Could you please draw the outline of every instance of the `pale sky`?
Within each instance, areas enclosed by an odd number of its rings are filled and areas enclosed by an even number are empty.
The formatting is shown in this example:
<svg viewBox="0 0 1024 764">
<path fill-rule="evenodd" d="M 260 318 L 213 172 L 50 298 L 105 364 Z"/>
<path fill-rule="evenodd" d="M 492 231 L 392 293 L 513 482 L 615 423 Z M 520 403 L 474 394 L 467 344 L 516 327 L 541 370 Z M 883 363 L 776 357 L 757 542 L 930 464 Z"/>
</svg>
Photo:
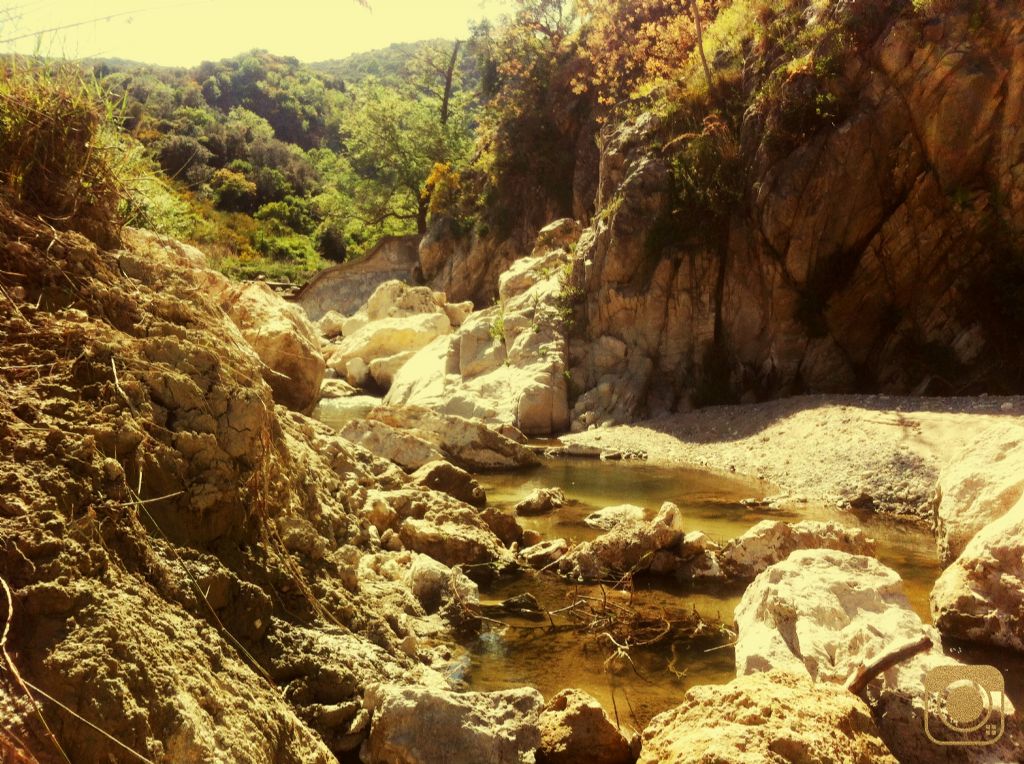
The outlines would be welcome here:
<svg viewBox="0 0 1024 764">
<path fill-rule="evenodd" d="M 0 0 L 0 52 L 42 53 L 50 56 L 81 57 L 117 57 L 161 65 L 192 66 L 204 60 L 220 60 L 257 47 L 276 54 L 293 56 L 307 62 L 344 57 L 352 53 L 386 47 L 392 43 L 443 37 L 465 37 L 469 20 L 493 19 L 509 9 L 509 0 L 370 0 L 371 11 L 352 0 L 321 2 L 314 0 L 283 0 L 276 2 L 233 0 Z M 85 21 L 82 25 L 42 35 L 29 33 Z M 10 42 L 25 34 L 28 38 Z M 117 13 L 117 18 L 101 20 Z"/>
</svg>

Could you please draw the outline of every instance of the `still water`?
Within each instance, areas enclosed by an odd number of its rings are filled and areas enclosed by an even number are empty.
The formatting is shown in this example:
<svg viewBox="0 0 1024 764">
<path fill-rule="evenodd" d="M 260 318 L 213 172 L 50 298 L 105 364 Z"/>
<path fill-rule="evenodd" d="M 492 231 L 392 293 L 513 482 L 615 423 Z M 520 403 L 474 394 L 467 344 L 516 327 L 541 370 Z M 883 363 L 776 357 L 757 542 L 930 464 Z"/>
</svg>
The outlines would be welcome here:
<svg viewBox="0 0 1024 764">
<path fill-rule="evenodd" d="M 927 528 L 821 506 L 803 505 L 784 511 L 744 506 L 741 500 L 774 494 L 772 487 L 757 481 L 693 470 L 652 467 L 642 463 L 587 460 L 550 460 L 528 473 L 478 475 L 493 506 L 510 507 L 535 488 L 560 486 L 571 503 L 549 515 L 519 518 L 520 525 L 536 530 L 546 538 L 591 539 L 602 533 L 583 524 L 584 516 L 605 506 L 627 503 L 643 506 L 652 517 L 666 500 L 682 508 L 687 530 L 702 530 L 720 543 L 739 535 L 762 520 L 829 520 L 863 528 L 876 542 L 878 559 L 901 573 L 910 603 L 926 622 L 930 621 L 927 595 L 939 571 L 933 538 Z M 599 640 L 571 632 L 552 633 L 542 629 L 522 630 L 487 627 L 481 637 L 469 643 L 470 661 L 462 677 L 473 690 L 492 690 L 531 685 L 548 697 L 566 687 L 578 687 L 597 697 L 611 715 L 617 713 L 622 723 L 640 728 L 654 715 L 678 704 L 685 690 L 692 685 L 728 682 L 736 676 L 732 648 L 710 649 L 706 643 L 696 647 L 686 641 L 631 651 L 635 668 L 627 663 L 610 669 L 604 665 L 609 652 Z M 730 625 L 743 590 L 724 590 L 720 587 L 696 590 L 673 582 L 638 581 L 634 602 L 677 610 L 695 610 Z M 503 579 L 482 590 L 482 597 L 498 600 L 525 592 L 533 594 L 545 609 L 554 610 L 570 603 L 577 589 L 550 573 L 529 573 Z M 577 593 L 605 596 L 598 587 L 580 587 Z M 511 621 L 526 626 L 531 622 Z"/>
</svg>

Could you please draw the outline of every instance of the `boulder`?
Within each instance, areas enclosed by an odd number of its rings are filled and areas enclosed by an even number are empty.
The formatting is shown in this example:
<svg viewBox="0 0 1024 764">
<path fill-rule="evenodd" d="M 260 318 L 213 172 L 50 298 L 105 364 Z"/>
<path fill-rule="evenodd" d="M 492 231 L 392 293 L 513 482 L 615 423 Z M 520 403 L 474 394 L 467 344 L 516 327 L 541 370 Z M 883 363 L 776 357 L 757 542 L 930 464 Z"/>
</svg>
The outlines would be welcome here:
<svg viewBox="0 0 1024 764">
<path fill-rule="evenodd" d="M 345 319 L 342 323 L 342 336 L 351 336 L 363 328 L 369 323 L 369 319 L 365 312 L 358 312 L 353 315 Z"/>
<path fill-rule="evenodd" d="M 524 529 L 520 526 L 514 513 L 493 507 L 488 507 L 480 513 L 480 517 L 505 546 L 510 546 L 514 543 L 521 543 L 524 539 Z"/>
<path fill-rule="evenodd" d="M 411 286 L 401 280 L 393 280 L 382 283 L 373 293 L 362 310 L 370 322 L 397 317 L 404 317 L 421 314 L 436 314 L 445 313 L 446 300 L 443 294 L 421 286 Z"/>
<path fill-rule="evenodd" d="M 676 574 L 682 579 L 697 580 L 723 580 L 726 576 L 721 567 L 720 556 L 721 546 L 702 531 L 690 531 L 683 536 L 678 549 L 679 562 Z"/>
<path fill-rule="evenodd" d="M 411 476 L 414 483 L 423 487 L 443 492 L 457 499 L 473 506 L 483 508 L 486 504 L 486 495 L 484 490 L 476 480 L 466 471 L 446 461 L 441 460 L 430 462 L 417 469 Z"/>
<path fill-rule="evenodd" d="M 324 314 L 316 323 L 321 336 L 329 340 L 343 335 L 346 317 L 336 311 L 331 310 Z"/>
<path fill-rule="evenodd" d="M 720 553 L 720 565 L 725 575 L 736 580 L 752 580 L 760 573 L 772 565 L 785 559 L 796 549 L 833 549 L 853 554 L 874 555 L 874 543 L 860 528 L 843 526 L 835 522 L 804 521 L 793 523 L 764 520 L 739 537 L 728 542 Z"/>
<path fill-rule="evenodd" d="M 355 388 L 342 379 L 325 379 L 321 385 L 320 396 L 321 400 L 328 399 L 345 398 L 354 396 L 358 393 Z"/>
<path fill-rule="evenodd" d="M 1020 499 L 1011 510 L 976 533 L 953 564 L 946 569 L 936 582 L 931 594 L 931 610 L 936 627 L 944 633 L 962 639 L 1024 651 L 1024 499 Z"/>
<path fill-rule="evenodd" d="M 451 567 L 456 565 L 479 566 L 466 571 L 471 576 L 486 577 L 491 571 L 504 569 L 514 565 L 514 558 L 476 512 L 466 508 L 462 510 L 449 507 L 427 512 L 423 519 L 409 518 L 404 521 L 399 530 L 399 536 L 405 549 L 425 554 Z"/>
<path fill-rule="evenodd" d="M 537 488 L 517 503 L 515 509 L 517 514 L 524 515 L 536 515 L 546 513 L 562 507 L 565 503 L 565 497 L 563 491 L 559 488 Z"/>
<path fill-rule="evenodd" d="M 444 455 L 429 442 L 410 432 L 391 427 L 381 422 L 369 419 L 353 419 L 344 425 L 338 432 L 342 437 L 365 448 L 375 455 L 393 462 L 409 472 L 416 470 L 432 462 L 444 460 Z"/>
<path fill-rule="evenodd" d="M 935 525 L 940 559 L 945 566 L 951 564 L 968 544 L 973 536 L 992 521 L 1004 515 L 1024 494 L 1024 427 L 1015 424 L 995 426 L 986 431 L 954 458 L 941 470 L 938 483 L 940 498 L 935 510 Z"/>
<path fill-rule="evenodd" d="M 363 703 L 373 714 L 370 736 L 361 753 L 362 760 L 368 764 L 436 764 L 441 761 L 456 764 L 520 764 L 534 760 L 533 751 L 542 743 L 538 720 L 544 704 L 543 696 L 535 689 L 525 688 L 485 693 L 460 693 L 430 688 L 387 685 L 369 688 Z"/>
<path fill-rule="evenodd" d="M 345 364 L 343 369 L 337 369 L 335 370 L 343 374 L 347 382 L 357 388 L 367 388 L 370 378 L 370 369 L 367 363 L 361 358 L 350 358 Z"/>
<path fill-rule="evenodd" d="M 508 272 L 501 276 L 499 289 L 502 297 L 498 305 L 470 314 L 451 337 L 435 341 L 418 352 L 395 377 L 386 402 L 390 405 L 416 405 L 459 416 L 478 418 L 492 425 L 512 424 L 528 435 L 548 435 L 568 429 L 567 347 L 562 313 L 566 266 L 570 258 L 564 250 L 538 248 L 533 256 L 515 261 Z"/>
<path fill-rule="evenodd" d="M 933 640 L 932 648 L 892 667 L 870 683 L 865 691 L 873 700 L 881 736 L 900 761 L 947 762 L 945 748 L 929 741 L 922 721 L 926 706 L 925 676 L 937 668 L 963 665 L 944 655 L 937 631 L 924 625 L 907 600 L 898 574 L 872 558 L 831 550 L 799 550 L 759 575 L 745 592 L 735 612 L 738 635 L 735 649 L 737 676 L 777 670 L 819 682 L 843 685 L 856 670 L 888 650 L 927 634 Z M 1011 704 L 1007 701 L 1007 734 L 997 747 L 984 750 L 1003 756 L 1022 741 Z"/>
<path fill-rule="evenodd" d="M 862 700 L 839 686 L 813 683 L 810 679 L 779 671 L 739 677 L 726 685 L 692 687 L 680 705 L 653 718 L 643 732 L 639 764 L 761 764 L 765 762 L 798 762 L 810 764 L 896 764 L 896 760 L 880 737 L 870 710 Z"/>
<path fill-rule="evenodd" d="M 323 397 L 314 410 L 312 416 L 316 419 L 333 428 L 339 430 L 351 421 L 362 419 L 380 403 L 380 399 L 371 396 L 361 395 L 352 395 L 339 397 Z"/>
<path fill-rule="evenodd" d="M 588 526 L 605 530 L 610 530 L 622 522 L 638 522 L 646 519 L 646 510 L 640 506 L 628 504 L 622 504 L 603 508 L 588 515 L 584 518 L 584 523 Z"/>
<path fill-rule="evenodd" d="M 523 563 L 532 568 L 539 569 L 546 568 L 563 557 L 568 552 L 570 545 L 566 539 L 559 538 L 540 542 L 521 550 L 519 556 Z"/>
<path fill-rule="evenodd" d="M 400 407 L 382 406 L 369 413 L 368 418 L 386 424 L 391 427 L 412 432 L 444 452 L 450 460 L 467 470 L 476 471 L 511 469 L 536 465 L 540 461 L 529 449 L 495 432 L 481 423 L 455 416 L 442 414 L 420 407 Z"/>
<path fill-rule="evenodd" d="M 369 363 L 369 374 L 377 385 L 384 389 L 389 389 L 397 372 L 415 355 L 415 351 L 409 350 L 384 358 L 375 359 Z"/>
<path fill-rule="evenodd" d="M 372 321 L 331 347 L 328 362 L 331 367 L 341 372 L 345 370 L 349 361 L 355 358 L 361 359 L 368 364 L 377 359 L 390 357 L 409 351 L 419 351 L 437 338 L 451 333 L 451 326 L 446 315 L 441 312 L 410 315 Z"/>
<path fill-rule="evenodd" d="M 239 329 L 246 341 L 255 351 L 264 365 L 263 376 L 271 388 L 276 402 L 297 411 L 310 412 L 317 402 L 326 366 L 321 350 L 319 333 L 301 308 L 284 300 L 265 284 L 256 282 L 239 284 L 224 282 L 224 287 L 216 296 L 221 306 Z"/>
<path fill-rule="evenodd" d="M 427 613 L 437 612 L 447 601 L 456 600 L 465 605 L 479 605 L 479 587 L 457 568 L 450 568 L 442 563 L 426 555 L 416 554 L 410 566 L 407 578 L 410 590 Z"/>
<path fill-rule="evenodd" d="M 559 572 L 574 579 L 593 580 L 640 570 L 650 570 L 656 573 L 673 572 L 679 560 L 673 552 L 682 538 L 682 513 L 676 505 L 666 502 L 654 519 L 648 522 L 628 522 L 619 524 L 593 541 L 579 544 L 559 560 Z"/>
<path fill-rule="evenodd" d="M 549 701 L 540 715 L 541 743 L 536 756 L 538 764 L 632 764 L 635 760 L 631 743 L 609 718 L 599 702 L 585 692 L 575 689 L 568 689 L 560 692 Z"/>
<path fill-rule="evenodd" d="M 473 311 L 474 306 L 471 301 L 454 303 L 447 303 L 444 307 L 445 312 L 450 322 L 453 327 L 459 327 L 463 324 Z"/>
</svg>

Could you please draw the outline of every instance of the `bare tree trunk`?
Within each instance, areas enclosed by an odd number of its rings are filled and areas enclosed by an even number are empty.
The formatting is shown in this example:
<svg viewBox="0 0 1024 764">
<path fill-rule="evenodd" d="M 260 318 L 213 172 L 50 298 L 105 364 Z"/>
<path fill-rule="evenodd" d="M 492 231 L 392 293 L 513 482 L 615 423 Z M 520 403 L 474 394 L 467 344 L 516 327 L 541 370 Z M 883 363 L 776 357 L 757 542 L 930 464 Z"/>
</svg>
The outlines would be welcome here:
<svg viewBox="0 0 1024 764">
<path fill-rule="evenodd" d="M 427 222 L 428 214 L 432 192 L 431 194 L 421 193 L 418 198 L 417 221 L 417 232 L 421 235 L 425 234 L 427 230 Z"/>
<path fill-rule="evenodd" d="M 461 40 L 456 40 L 452 52 L 448 67 L 445 73 L 445 86 L 442 101 L 440 118 L 442 126 L 446 126 L 449 120 L 450 114 L 450 102 L 453 91 L 454 75 L 458 60 L 458 56 L 462 42 Z"/>
<path fill-rule="evenodd" d="M 697 0 L 691 0 L 691 6 L 696 28 L 697 41 L 697 45 L 703 68 L 708 90 L 709 96 L 714 97 L 714 91 L 712 77 L 704 49 L 702 23 Z"/>
</svg>

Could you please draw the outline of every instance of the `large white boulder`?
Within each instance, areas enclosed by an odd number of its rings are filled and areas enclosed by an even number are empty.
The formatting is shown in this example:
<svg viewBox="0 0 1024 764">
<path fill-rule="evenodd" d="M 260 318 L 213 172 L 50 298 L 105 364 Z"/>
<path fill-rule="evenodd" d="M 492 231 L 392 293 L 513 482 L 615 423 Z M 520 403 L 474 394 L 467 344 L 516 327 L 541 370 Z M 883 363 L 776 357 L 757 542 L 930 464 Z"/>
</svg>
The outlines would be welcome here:
<svg viewBox="0 0 1024 764">
<path fill-rule="evenodd" d="M 308 413 L 317 402 L 325 370 L 325 361 L 321 352 L 319 332 L 299 306 L 287 302 L 264 283 L 256 282 L 238 284 L 220 280 L 210 281 L 217 300 L 264 364 L 263 376 L 272 389 L 275 401 L 292 409 Z"/>
<path fill-rule="evenodd" d="M 986 431 L 954 458 L 941 470 L 938 485 L 940 496 L 935 512 L 935 521 L 940 559 L 947 566 L 963 551 L 975 534 L 991 522 L 1005 514 L 1024 494 L 1024 426 L 1006 423 L 994 426 Z"/>
<path fill-rule="evenodd" d="M 543 696 L 535 689 L 525 688 L 485 693 L 460 693 L 429 688 L 388 685 L 371 687 L 363 702 L 373 713 L 370 736 L 360 755 L 366 764 L 436 764 L 441 761 L 456 764 L 520 764 L 534 761 L 534 752 L 542 742 L 538 721 L 544 702 Z"/>
<path fill-rule="evenodd" d="M 747 589 L 735 613 L 738 635 L 736 651 L 737 676 L 777 670 L 823 683 L 844 684 L 856 670 L 892 648 L 926 635 L 933 640 L 932 648 L 888 669 L 870 683 L 866 691 L 874 700 L 882 738 L 900 760 L 926 763 L 947 761 L 945 748 L 928 740 L 923 723 L 926 701 L 924 678 L 932 669 L 962 665 L 943 654 L 938 632 L 925 625 L 909 605 L 899 575 L 873 558 L 832 550 L 799 550 L 759 575 Z M 1007 734 L 1000 748 L 984 750 L 1004 756 L 1022 741 L 1015 717 L 1007 717 Z"/>
<path fill-rule="evenodd" d="M 365 448 L 377 456 L 392 461 L 410 473 L 432 462 L 444 460 L 444 456 L 433 444 L 413 433 L 395 428 L 378 421 L 363 418 L 350 420 L 339 431 L 340 435 L 350 441 Z"/>
<path fill-rule="evenodd" d="M 409 350 L 384 358 L 378 358 L 370 362 L 368 369 L 370 375 L 378 386 L 384 389 L 389 389 L 395 376 L 405 363 L 415 355 L 415 351 Z"/>
<path fill-rule="evenodd" d="M 359 358 L 368 364 L 377 359 L 386 358 L 410 351 L 417 351 L 431 343 L 436 338 L 450 333 L 451 325 L 446 315 L 442 313 L 418 314 L 372 321 L 329 348 L 329 365 L 343 374 L 350 360 Z"/>
<path fill-rule="evenodd" d="M 445 313 L 446 299 L 443 293 L 435 292 L 427 287 L 411 286 L 399 280 L 391 280 L 380 285 L 373 293 L 362 310 L 370 321 L 376 321 L 388 318 L 408 316 L 426 313 Z"/>
<path fill-rule="evenodd" d="M 944 633 L 962 639 L 1001 646 L 1024 652 L 1024 499 L 1020 499 L 1012 509 L 976 533 L 956 561 L 945 570 L 936 582 L 931 594 L 931 609 L 937 627 Z"/>
<path fill-rule="evenodd" d="M 472 471 L 511 469 L 537 465 L 539 460 L 529 449 L 480 423 L 456 416 L 442 414 L 426 408 L 409 406 L 401 407 L 383 406 L 375 409 L 367 415 L 368 419 L 411 434 L 430 443 L 445 454 L 453 462 L 464 469 Z"/>
</svg>

